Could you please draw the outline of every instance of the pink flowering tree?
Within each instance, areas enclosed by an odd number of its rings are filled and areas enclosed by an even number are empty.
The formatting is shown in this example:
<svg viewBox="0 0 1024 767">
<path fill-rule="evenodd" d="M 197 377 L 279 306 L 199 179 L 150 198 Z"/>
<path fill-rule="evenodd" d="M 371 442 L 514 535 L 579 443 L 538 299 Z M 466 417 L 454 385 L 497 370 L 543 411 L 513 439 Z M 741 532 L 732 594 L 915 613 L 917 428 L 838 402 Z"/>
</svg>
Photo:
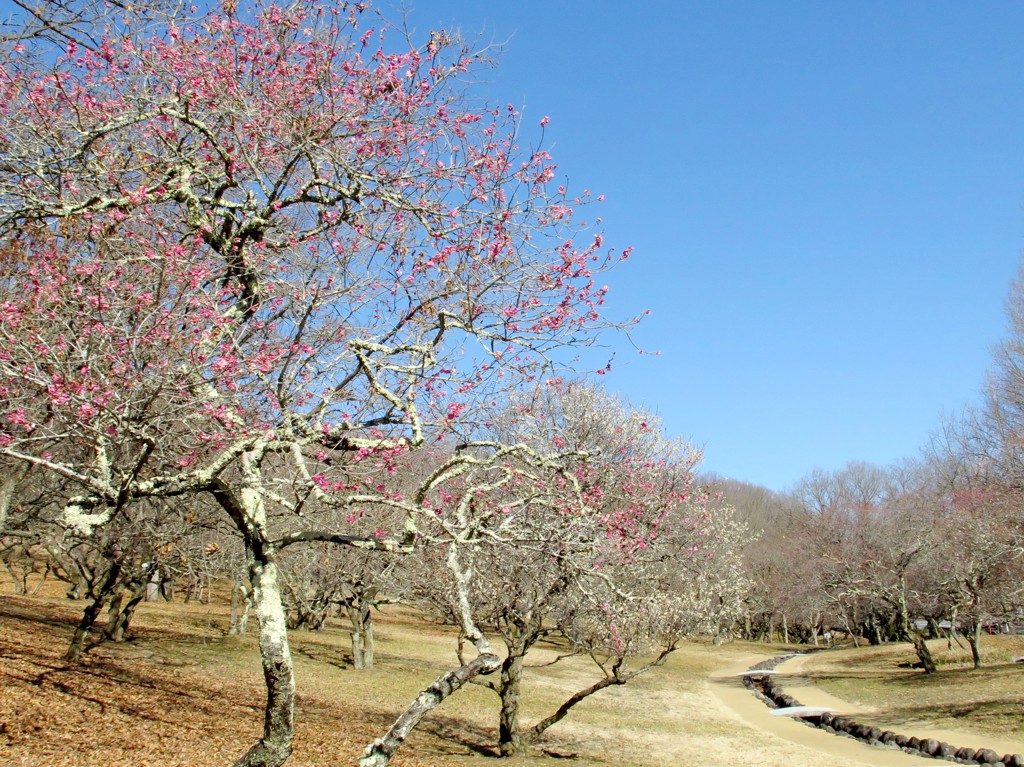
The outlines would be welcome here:
<svg viewBox="0 0 1024 767">
<path fill-rule="evenodd" d="M 223 3 L 201 18 L 98 16 L 84 35 L 8 35 L 0 70 L 0 455 L 64 477 L 76 487 L 64 504 L 64 524 L 83 535 L 107 528 L 143 500 L 209 492 L 227 514 L 244 541 L 268 694 L 264 734 L 238 764 L 279 765 L 291 752 L 294 683 L 275 559 L 281 548 L 313 540 L 395 551 L 415 544 L 425 508 L 388 489 L 378 477 L 428 438 L 468 426 L 480 411 L 547 367 L 552 350 L 592 340 L 606 292 L 597 275 L 626 255 L 607 250 L 572 210 L 588 196 L 570 197 L 546 151 L 519 145 L 520 119 L 514 109 L 470 109 L 460 83 L 477 62 L 442 31 L 418 45 L 391 41 L 384 22 L 355 5 Z M 370 500 L 392 504 L 402 521 L 398 529 L 364 535 L 343 529 L 312 529 L 303 523 L 303 509 L 312 501 L 358 511 Z M 465 456 L 432 476 L 433 488 L 465 463 Z"/>
</svg>

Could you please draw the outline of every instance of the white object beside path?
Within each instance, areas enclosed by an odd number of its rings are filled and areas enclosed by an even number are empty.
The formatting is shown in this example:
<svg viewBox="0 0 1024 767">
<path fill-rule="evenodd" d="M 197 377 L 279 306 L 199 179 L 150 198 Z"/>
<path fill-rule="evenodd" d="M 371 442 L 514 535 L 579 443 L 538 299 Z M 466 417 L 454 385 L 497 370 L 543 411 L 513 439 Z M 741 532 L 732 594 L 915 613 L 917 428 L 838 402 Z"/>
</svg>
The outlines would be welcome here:
<svg viewBox="0 0 1024 767">
<path fill-rule="evenodd" d="M 813 706 L 793 706 L 775 709 L 770 712 L 774 716 L 785 716 L 797 718 L 812 717 L 820 716 L 825 713 L 834 713 L 834 710 L 827 707 Z"/>
</svg>

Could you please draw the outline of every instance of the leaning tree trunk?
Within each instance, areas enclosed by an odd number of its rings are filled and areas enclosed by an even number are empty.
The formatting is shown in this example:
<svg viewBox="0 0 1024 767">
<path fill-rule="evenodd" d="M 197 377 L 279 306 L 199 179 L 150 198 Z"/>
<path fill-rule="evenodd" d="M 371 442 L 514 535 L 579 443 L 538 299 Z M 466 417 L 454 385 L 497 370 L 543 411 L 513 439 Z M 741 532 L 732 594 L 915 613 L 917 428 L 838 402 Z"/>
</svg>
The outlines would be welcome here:
<svg viewBox="0 0 1024 767">
<path fill-rule="evenodd" d="M 937 672 L 937 668 L 932 655 L 922 634 L 912 625 L 905 599 L 901 594 L 897 601 L 899 630 L 904 640 L 911 642 L 924 671 L 929 674 Z"/>
<path fill-rule="evenodd" d="M 913 645 L 918 658 L 925 672 L 930 674 L 936 672 L 937 670 L 934 660 L 923 636 L 917 630 L 911 629 L 908 633 L 908 638 Z"/>
<path fill-rule="evenodd" d="M 99 561 L 95 567 L 90 567 L 86 561 L 78 557 L 73 558 L 76 568 L 86 583 L 91 603 L 87 606 L 65 653 L 64 660 L 70 662 L 77 662 L 86 648 L 88 638 L 100 614 L 110 602 L 116 591 L 123 567 L 122 556 L 117 546 L 113 526 L 109 524 L 121 509 L 125 499 L 121 499 L 109 512 L 108 523 L 99 546 L 95 548 Z"/>
<path fill-rule="evenodd" d="M 609 675 L 604 677 L 588 687 L 575 693 L 568 699 L 552 714 L 539 722 L 528 731 L 520 735 L 520 739 L 526 748 L 538 739 L 545 731 L 565 718 L 573 707 L 588 697 L 610 686 L 624 684 L 638 672 L 634 672 L 627 676 Z"/>
<path fill-rule="evenodd" d="M 605 672 L 605 676 L 589 686 L 573 694 L 552 713 L 530 728 L 515 733 L 514 740 L 517 750 L 514 754 L 502 752 L 501 756 L 525 755 L 532 744 L 536 742 L 548 729 L 562 721 L 576 705 L 592 695 L 608 687 L 626 684 L 633 679 L 664 663 L 670 654 L 676 650 L 676 644 L 664 646 L 657 657 L 641 666 L 630 671 L 625 671 L 626 656 L 619 656 Z M 518 690 L 515 700 L 518 708 Z"/>
<path fill-rule="evenodd" d="M 859 648 L 860 644 L 858 635 L 855 629 L 856 625 L 856 621 L 851 619 L 846 606 L 841 603 L 839 605 L 839 613 L 842 619 L 845 633 L 851 638 L 854 648 Z"/>
<path fill-rule="evenodd" d="M 412 731 L 425 716 L 468 682 L 480 675 L 490 673 L 496 669 L 500 662 L 497 656 L 489 653 L 483 653 L 468 663 L 438 678 L 419 694 L 415 700 L 396 721 L 384 737 L 376 740 L 368 747 L 358 762 L 360 767 L 386 767 L 394 753 L 399 749 Z"/>
<path fill-rule="evenodd" d="M 38 595 L 46 582 L 49 575 L 53 570 L 52 566 L 49 562 L 45 562 L 40 578 L 40 579 L 32 589 L 30 594 L 34 596 Z"/>
<path fill-rule="evenodd" d="M 121 574 L 122 563 L 119 555 L 109 548 L 109 543 L 103 546 L 102 561 L 107 565 L 97 582 L 91 584 L 92 600 L 82 613 L 82 619 L 79 623 L 63 658 L 70 663 L 76 663 L 85 651 L 89 636 L 98 616 L 114 597 Z M 109 529 L 105 536 L 111 537 Z"/>
<path fill-rule="evenodd" d="M 144 598 L 146 594 L 146 582 L 142 578 L 133 580 L 128 589 L 128 601 L 122 606 L 124 591 L 112 602 L 109 612 L 108 624 L 104 632 L 104 637 L 115 642 L 121 642 L 125 639 L 131 620 L 138 605 Z"/>
<path fill-rule="evenodd" d="M 89 635 L 99 615 L 113 597 L 118 576 L 122 565 L 115 559 L 111 559 L 107 569 L 97 588 L 97 592 L 93 599 L 83 612 L 83 616 L 76 629 L 64 655 L 64 660 L 70 662 L 77 662 L 85 650 Z"/>
<path fill-rule="evenodd" d="M 949 619 L 950 623 L 950 629 L 948 635 L 948 649 L 952 650 L 954 641 L 960 649 L 965 649 L 963 644 L 957 634 L 958 609 L 954 606 L 951 611 Z"/>
<path fill-rule="evenodd" d="M 455 580 L 463 635 L 472 642 L 478 654 L 474 659 L 441 676 L 424 689 L 398 718 L 386 734 L 369 745 L 358 762 L 359 767 L 385 767 L 413 730 L 424 717 L 464 685 L 479 676 L 489 674 L 500 667 L 500 659 L 491 650 L 489 641 L 476 625 L 472 615 L 469 593 L 472 582 L 472 547 L 467 554 L 468 563 L 463 563 L 460 558 L 460 546 L 454 545 L 449 547 L 447 565 Z"/>
</svg>

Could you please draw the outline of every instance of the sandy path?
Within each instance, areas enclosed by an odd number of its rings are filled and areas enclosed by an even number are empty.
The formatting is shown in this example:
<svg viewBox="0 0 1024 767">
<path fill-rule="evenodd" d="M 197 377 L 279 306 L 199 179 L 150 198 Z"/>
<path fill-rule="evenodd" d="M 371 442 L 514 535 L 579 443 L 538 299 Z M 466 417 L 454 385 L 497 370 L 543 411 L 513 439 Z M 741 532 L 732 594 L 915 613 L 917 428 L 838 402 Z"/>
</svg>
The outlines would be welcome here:
<svg viewBox="0 0 1024 767">
<path fill-rule="evenodd" d="M 917 738 L 931 738 L 949 743 L 958 747 L 965 746 L 990 748 L 1002 754 L 1013 753 L 1024 753 L 1024 740 L 1005 738 L 967 730 L 945 730 L 931 727 L 927 721 L 914 726 L 913 731 L 905 732 L 905 727 L 886 720 L 883 713 L 839 699 L 816 687 L 800 674 L 813 662 L 813 655 L 800 655 L 786 661 L 777 667 L 786 674 L 782 681 L 784 689 L 805 705 L 830 707 L 836 709 L 837 713 L 850 716 L 857 721 Z"/>
<path fill-rule="evenodd" d="M 777 717 L 743 685 L 738 674 L 768 656 L 752 656 L 747 660 L 715 673 L 708 682 L 713 697 L 739 719 L 768 736 L 829 755 L 831 767 L 851 767 L 856 766 L 883 767 L 921 767 L 923 758 L 897 750 L 872 746 L 848 737 L 837 736 L 786 717 Z M 801 674 L 808 662 L 808 656 L 797 656 L 778 666 L 783 688 L 804 705 L 825 706 L 859 721 L 899 732 L 898 728 L 874 712 L 835 697 L 814 686 Z M 987 747 L 1002 753 L 1024 753 L 1024 742 L 964 731 L 930 729 L 925 726 L 903 734 L 921 737 L 931 737 L 960 746 Z"/>
<path fill-rule="evenodd" d="M 751 656 L 749 660 L 721 670 L 710 678 L 709 686 L 713 696 L 742 721 L 772 738 L 788 742 L 829 756 L 829 767 L 921 767 L 921 759 L 901 751 L 873 747 L 851 738 L 837 736 L 790 718 L 772 716 L 769 708 L 744 687 L 738 674 L 768 656 Z M 806 705 L 832 705 L 838 701 L 837 710 L 846 711 L 850 706 L 833 698 L 831 703 L 811 703 L 805 699 L 803 687 L 799 692 L 794 684 L 792 695 Z M 788 692 L 791 684 L 787 680 L 782 683 Z"/>
</svg>

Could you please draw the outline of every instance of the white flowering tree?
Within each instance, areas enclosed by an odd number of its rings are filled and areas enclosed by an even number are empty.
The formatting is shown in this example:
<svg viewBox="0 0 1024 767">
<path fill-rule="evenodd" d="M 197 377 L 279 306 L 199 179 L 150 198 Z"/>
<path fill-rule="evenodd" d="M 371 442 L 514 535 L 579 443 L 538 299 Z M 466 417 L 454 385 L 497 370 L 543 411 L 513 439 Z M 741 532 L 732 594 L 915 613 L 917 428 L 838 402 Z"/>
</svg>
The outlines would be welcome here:
<svg viewBox="0 0 1024 767">
<path fill-rule="evenodd" d="M 694 483 L 694 469 L 700 454 L 686 443 L 666 439 L 653 416 L 625 404 L 587 383 L 540 388 L 532 397 L 520 397 L 494 427 L 500 442 L 530 445 L 531 455 L 562 453 L 561 463 L 548 467 L 515 456 L 499 479 L 492 464 L 463 486 L 447 483 L 439 499 L 443 512 L 430 531 L 436 542 L 436 559 L 421 559 L 420 595 L 446 618 L 470 630 L 499 637 L 506 651 L 495 674 L 476 680 L 493 690 L 501 700 L 498 715 L 499 753 L 519 757 L 584 699 L 610 686 L 623 684 L 663 662 L 683 638 L 697 633 L 713 634 L 737 618 L 745 583 L 738 557 L 743 534 L 723 507 L 713 518 L 706 509 L 707 494 Z M 527 726 L 520 717 L 525 660 L 541 640 L 561 641 L 565 651 L 559 660 L 581 655 L 594 661 L 595 681 L 574 693 L 551 714 Z"/>
</svg>

